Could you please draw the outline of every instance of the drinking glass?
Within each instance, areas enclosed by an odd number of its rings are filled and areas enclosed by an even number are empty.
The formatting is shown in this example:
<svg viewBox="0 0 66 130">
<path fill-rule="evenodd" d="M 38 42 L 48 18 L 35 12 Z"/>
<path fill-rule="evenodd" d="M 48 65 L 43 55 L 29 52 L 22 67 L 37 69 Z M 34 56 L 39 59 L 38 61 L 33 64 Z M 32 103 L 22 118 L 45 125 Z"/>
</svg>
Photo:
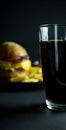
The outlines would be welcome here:
<svg viewBox="0 0 66 130">
<path fill-rule="evenodd" d="M 47 108 L 49 108 L 51 110 L 59 110 L 61 111 L 66 110 L 66 24 L 43 24 L 45 25 L 40 25 L 39 28 L 39 37 L 40 53 L 40 58 L 42 66 L 43 79 L 45 90 L 45 99 Z"/>
</svg>

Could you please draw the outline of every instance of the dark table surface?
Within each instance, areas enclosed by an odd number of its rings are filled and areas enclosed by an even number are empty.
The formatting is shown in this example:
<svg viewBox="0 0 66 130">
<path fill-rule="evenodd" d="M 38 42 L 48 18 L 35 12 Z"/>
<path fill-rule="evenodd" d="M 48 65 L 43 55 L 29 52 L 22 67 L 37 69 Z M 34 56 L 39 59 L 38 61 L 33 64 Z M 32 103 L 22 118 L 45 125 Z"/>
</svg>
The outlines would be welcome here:
<svg viewBox="0 0 66 130">
<path fill-rule="evenodd" d="M 44 88 L 40 89 L 26 91 L 14 92 L 0 92 L 0 130 L 66 130 L 66 112 L 57 112 L 51 111 L 47 109 L 45 103 L 45 99 Z"/>
</svg>

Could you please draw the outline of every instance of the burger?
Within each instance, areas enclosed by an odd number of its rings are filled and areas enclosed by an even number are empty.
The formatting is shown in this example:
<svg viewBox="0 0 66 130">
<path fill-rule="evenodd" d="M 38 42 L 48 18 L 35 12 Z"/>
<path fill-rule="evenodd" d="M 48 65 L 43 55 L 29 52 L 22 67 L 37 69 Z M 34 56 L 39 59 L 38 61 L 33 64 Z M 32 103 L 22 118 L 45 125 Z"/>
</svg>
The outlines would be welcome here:
<svg viewBox="0 0 66 130">
<path fill-rule="evenodd" d="M 31 66 L 31 61 L 28 54 L 26 49 L 21 45 L 15 42 L 7 41 L 6 41 L 0 44 L 0 78 L 11 81 L 19 81 L 23 79 L 29 70 Z"/>
</svg>

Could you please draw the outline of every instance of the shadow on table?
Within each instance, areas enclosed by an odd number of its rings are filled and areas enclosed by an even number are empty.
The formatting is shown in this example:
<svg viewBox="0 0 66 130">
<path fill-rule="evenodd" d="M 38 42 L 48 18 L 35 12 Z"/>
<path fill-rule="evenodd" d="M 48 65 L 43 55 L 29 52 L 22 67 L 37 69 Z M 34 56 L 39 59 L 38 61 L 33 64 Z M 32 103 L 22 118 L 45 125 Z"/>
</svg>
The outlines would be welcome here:
<svg viewBox="0 0 66 130">
<path fill-rule="evenodd" d="M 45 111 L 46 109 L 46 105 L 44 104 L 38 105 L 40 104 L 34 106 L 30 106 L 26 107 L 27 106 L 13 108 L 0 108 L 0 115 L 4 114 L 3 115 L 5 116 L 11 114 L 9 115 L 13 114 L 12 115 L 14 114 L 15 116 L 16 113 L 21 114 L 19 113 L 24 114 L 32 114 L 30 113 L 34 114 L 37 113 L 35 114 L 40 113 L 41 113 Z"/>
</svg>

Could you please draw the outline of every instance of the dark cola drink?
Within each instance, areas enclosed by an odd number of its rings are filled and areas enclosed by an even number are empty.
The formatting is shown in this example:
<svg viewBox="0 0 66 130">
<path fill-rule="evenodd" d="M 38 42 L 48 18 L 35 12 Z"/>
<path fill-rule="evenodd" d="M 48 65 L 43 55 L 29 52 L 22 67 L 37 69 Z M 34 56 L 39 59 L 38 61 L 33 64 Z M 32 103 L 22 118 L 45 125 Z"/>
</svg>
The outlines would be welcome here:
<svg viewBox="0 0 66 130">
<path fill-rule="evenodd" d="M 51 41 L 53 40 L 46 42 L 41 41 L 43 42 L 40 42 L 40 54 L 42 65 L 43 75 L 45 88 L 46 94 L 46 99 L 57 104 L 66 104 L 66 41 L 61 41 L 63 40 L 57 41 Z"/>
</svg>

